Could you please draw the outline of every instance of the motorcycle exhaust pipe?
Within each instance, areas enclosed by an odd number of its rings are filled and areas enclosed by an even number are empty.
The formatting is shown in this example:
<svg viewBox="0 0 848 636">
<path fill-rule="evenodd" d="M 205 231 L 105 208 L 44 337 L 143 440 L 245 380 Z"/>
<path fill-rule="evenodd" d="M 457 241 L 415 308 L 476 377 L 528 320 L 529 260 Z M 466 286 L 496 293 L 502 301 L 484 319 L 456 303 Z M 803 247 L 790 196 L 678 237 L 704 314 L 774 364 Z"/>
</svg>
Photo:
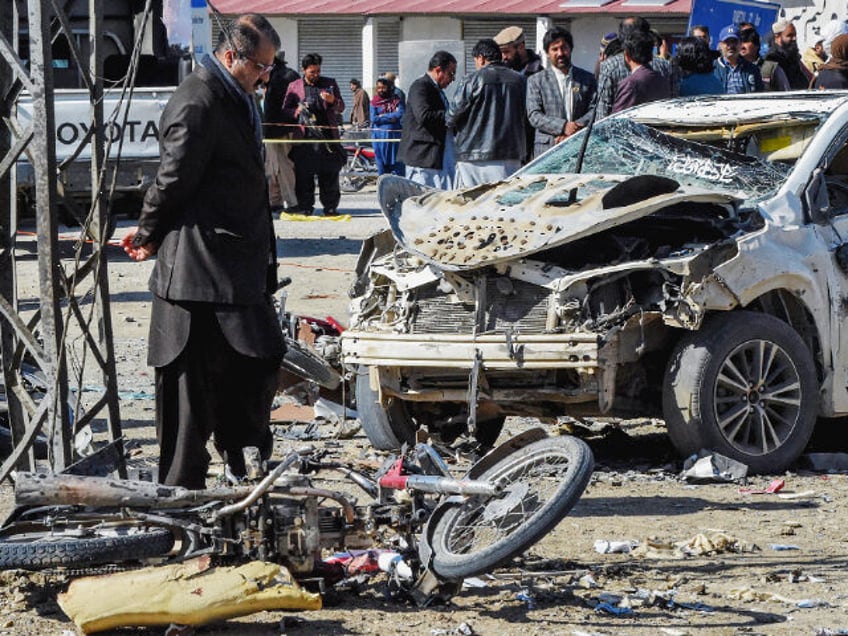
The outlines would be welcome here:
<svg viewBox="0 0 848 636">
<path fill-rule="evenodd" d="M 447 477 L 423 475 L 408 475 L 404 476 L 388 474 L 379 480 L 381 487 L 397 490 L 405 489 L 412 491 L 441 494 L 496 496 L 504 489 L 498 484 L 494 484 L 486 481 L 476 480 L 458 479 Z"/>
</svg>

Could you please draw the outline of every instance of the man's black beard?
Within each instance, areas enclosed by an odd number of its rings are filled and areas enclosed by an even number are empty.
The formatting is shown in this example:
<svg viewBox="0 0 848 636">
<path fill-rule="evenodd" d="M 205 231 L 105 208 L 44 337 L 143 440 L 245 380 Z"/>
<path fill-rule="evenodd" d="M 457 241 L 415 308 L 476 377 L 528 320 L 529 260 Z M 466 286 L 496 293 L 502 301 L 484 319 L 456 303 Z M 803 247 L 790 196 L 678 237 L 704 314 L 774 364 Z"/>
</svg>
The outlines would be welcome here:
<svg viewBox="0 0 848 636">
<path fill-rule="evenodd" d="M 508 62 L 507 66 L 513 70 L 518 71 L 523 67 L 520 57 L 517 55 L 512 58 Z"/>
<path fill-rule="evenodd" d="M 778 47 L 781 51 L 788 59 L 793 60 L 799 57 L 799 51 L 798 47 L 797 42 L 789 42 L 788 44 L 784 45 Z"/>
</svg>

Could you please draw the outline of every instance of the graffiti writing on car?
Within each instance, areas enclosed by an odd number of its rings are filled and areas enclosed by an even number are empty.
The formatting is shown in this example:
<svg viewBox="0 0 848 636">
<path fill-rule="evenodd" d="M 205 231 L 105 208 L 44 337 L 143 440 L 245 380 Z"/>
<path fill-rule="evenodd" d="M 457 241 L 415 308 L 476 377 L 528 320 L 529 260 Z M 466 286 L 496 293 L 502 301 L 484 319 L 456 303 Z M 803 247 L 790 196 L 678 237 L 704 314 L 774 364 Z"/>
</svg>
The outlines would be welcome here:
<svg viewBox="0 0 848 636">
<path fill-rule="evenodd" d="M 668 171 L 677 174 L 694 176 L 700 179 L 727 184 L 731 183 L 733 178 L 737 176 L 736 167 L 728 163 L 718 162 L 708 158 L 696 157 L 679 154 L 675 154 L 668 166 Z"/>
</svg>

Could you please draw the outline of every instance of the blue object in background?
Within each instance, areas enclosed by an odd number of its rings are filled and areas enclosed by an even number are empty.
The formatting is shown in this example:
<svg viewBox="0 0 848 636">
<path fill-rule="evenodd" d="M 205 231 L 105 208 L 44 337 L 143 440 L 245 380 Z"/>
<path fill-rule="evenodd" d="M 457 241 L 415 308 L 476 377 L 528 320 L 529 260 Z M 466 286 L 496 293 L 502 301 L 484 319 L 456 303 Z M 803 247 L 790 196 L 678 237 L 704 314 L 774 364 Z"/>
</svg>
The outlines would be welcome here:
<svg viewBox="0 0 848 636">
<path fill-rule="evenodd" d="M 695 25 L 705 25 L 709 28 L 711 39 L 710 45 L 712 49 L 718 49 L 718 35 L 723 28 L 731 24 L 738 24 L 742 22 L 749 22 L 754 24 L 764 44 L 773 23 L 777 21 L 777 17 L 781 6 L 776 3 L 757 0 L 693 0 L 687 31 L 687 35 Z"/>
</svg>

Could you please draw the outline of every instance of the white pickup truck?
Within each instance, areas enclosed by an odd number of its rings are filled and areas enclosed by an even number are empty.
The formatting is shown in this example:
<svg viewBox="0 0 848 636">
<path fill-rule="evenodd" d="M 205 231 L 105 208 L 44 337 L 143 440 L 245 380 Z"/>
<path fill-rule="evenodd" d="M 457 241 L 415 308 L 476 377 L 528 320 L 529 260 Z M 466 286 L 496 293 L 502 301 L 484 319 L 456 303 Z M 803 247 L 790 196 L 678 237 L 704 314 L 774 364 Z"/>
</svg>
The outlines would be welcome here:
<svg viewBox="0 0 848 636">
<path fill-rule="evenodd" d="M 159 121 L 161 113 L 176 87 L 136 88 L 129 103 L 121 103 L 121 92 L 118 88 L 107 92 L 104 101 L 104 119 L 110 132 L 107 136 L 107 165 L 109 169 L 105 186 L 108 191 L 115 170 L 117 170 L 116 191 L 119 195 L 113 201 L 113 211 L 133 214 L 139 210 L 141 198 L 154 177 L 159 161 Z M 81 89 L 56 89 L 55 94 L 55 122 L 56 158 L 61 169 L 59 173 L 59 188 L 61 193 L 81 202 L 87 209 L 91 188 L 90 165 L 91 145 L 87 144 L 73 161 L 62 167 L 62 162 L 73 156 L 91 126 L 90 104 L 88 91 Z M 19 201 L 26 209 L 34 199 L 34 172 L 31 164 L 23 157 L 17 164 L 17 186 Z M 32 119 L 32 101 L 25 96 L 18 104 L 18 121 L 25 127 Z M 62 209 L 62 221 L 73 221 L 73 206 L 64 205 Z"/>
</svg>

